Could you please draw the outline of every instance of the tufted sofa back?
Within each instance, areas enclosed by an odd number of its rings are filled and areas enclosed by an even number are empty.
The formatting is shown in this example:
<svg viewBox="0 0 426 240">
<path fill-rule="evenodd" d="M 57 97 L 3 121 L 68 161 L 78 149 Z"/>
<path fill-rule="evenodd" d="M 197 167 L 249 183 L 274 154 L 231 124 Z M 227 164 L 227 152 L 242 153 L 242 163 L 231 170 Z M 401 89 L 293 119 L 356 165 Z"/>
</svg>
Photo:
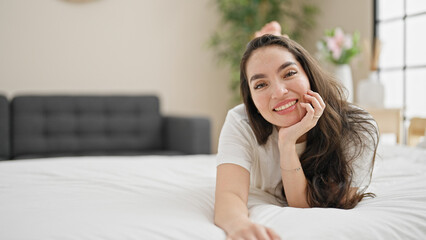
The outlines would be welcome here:
<svg viewBox="0 0 426 240">
<path fill-rule="evenodd" d="M 19 96 L 14 98 L 11 104 L 12 130 L 12 149 L 11 154 L 13 158 L 22 158 L 42 156 L 47 154 L 51 156 L 76 155 L 128 154 L 159 150 L 163 147 L 162 136 L 162 118 L 159 111 L 159 99 L 153 96 L 43 96 Z"/>
</svg>

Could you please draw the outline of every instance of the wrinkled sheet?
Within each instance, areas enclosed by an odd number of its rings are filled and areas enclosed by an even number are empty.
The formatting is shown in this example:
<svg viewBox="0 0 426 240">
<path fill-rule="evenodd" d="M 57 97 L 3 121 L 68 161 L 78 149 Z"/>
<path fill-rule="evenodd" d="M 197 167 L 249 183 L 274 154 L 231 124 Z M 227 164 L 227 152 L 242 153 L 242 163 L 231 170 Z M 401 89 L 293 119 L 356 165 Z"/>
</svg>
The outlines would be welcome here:
<svg viewBox="0 0 426 240">
<path fill-rule="evenodd" d="M 196 155 L 192 156 L 77 157 L 69 157 L 8 161 L 0 162 L 0 239 L 12 240 L 17 239 L 112 239 L 225 239 L 225 233 L 213 223 L 214 195 L 216 164 L 215 155 Z M 309 209 L 299 209 L 280 206 L 274 197 L 255 189 L 251 189 L 249 204 L 250 216 L 254 221 L 271 227 L 285 239 L 426 239 L 426 150 L 395 146 L 381 146 L 369 190 L 375 193 L 378 197 L 364 200 L 355 208 L 350 210 L 313 208 Z"/>
</svg>

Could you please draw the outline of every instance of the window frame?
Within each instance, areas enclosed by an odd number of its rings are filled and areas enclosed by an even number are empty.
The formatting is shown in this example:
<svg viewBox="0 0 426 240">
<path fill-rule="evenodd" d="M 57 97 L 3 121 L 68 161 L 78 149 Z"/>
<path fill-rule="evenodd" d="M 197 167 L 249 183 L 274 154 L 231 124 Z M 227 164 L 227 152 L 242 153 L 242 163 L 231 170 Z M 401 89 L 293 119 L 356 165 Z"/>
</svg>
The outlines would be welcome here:
<svg viewBox="0 0 426 240">
<path fill-rule="evenodd" d="M 383 73 L 394 71 L 402 71 L 402 83 L 403 87 L 402 92 L 402 110 L 401 108 L 403 123 L 403 129 L 402 139 L 404 144 L 407 144 L 407 136 L 408 126 L 410 122 L 410 119 L 407 115 L 407 71 L 415 69 L 426 69 L 426 64 L 416 65 L 407 66 L 407 20 L 415 17 L 422 16 L 426 16 L 426 11 L 422 11 L 417 13 L 407 14 L 407 0 L 403 0 L 403 15 L 401 16 L 388 18 L 386 19 L 380 20 L 378 16 L 379 14 L 379 6 L 380 8 L 379 0 L 373 0 L 373 15 L 374 19 L 373 26 L 373 39 L 376 39 L 378 36 L 378 28 L 382 23 L 386 23 L 400 21 L 402 20 L 403 24 L 403 30 L 402 28 L 403 36 L 402 46 L 403 54 L 403 62 L 402 66 L 398 67 L 381 67 L 379 63 L 376 70 L 379 81 L 386 86 L 386 82 L 381 79 Z M 374 40 L 373 42 L 373 48 L 374 46 Z"/>
</svg>

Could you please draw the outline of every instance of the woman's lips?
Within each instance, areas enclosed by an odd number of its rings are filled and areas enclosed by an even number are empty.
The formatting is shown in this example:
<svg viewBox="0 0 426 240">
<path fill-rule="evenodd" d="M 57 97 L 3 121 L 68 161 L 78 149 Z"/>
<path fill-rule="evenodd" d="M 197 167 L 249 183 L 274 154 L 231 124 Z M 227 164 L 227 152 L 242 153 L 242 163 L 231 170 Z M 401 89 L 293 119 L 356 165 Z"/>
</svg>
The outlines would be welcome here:
<svg viewBox="0 0 426 240">
<path fill-rule="evenodd" d="M 273 111 L 278 113 L 279 114 L 285 114 L 292 111 L 296 108 L 296 103 L 299 101 L 296 99 L 291 99 L 293 100 L 288 100 L 278 104 L 273 110 Z"/>
</svg>

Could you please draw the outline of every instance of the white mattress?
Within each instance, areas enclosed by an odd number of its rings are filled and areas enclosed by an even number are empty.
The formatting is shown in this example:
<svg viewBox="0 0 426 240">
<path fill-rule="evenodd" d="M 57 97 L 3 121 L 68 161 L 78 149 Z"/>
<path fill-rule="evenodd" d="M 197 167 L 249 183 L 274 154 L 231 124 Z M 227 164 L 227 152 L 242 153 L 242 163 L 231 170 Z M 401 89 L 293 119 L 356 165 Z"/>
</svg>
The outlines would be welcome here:
<svg viewBox="0 0 426 240">
<path fill-rule="evenodd" d="M 225 233 L 213 223 L 214 192 L 216 164 L 214 155 L 197 155 L 191 156 L 95 157 L 37 159 L 0 162 L 0 239 L 10 240 L 17 239 L 112 239 L 149 239 L 225 239 Z M 363 200 L 355 209 L 350 210 L 314 208 L 310 209 L 300 209 L 279 206 L 273 197 L 252 188 L 249 204 L 250 215 L 253 221 L 272 227 L 285 239 L 426 239 L 426 150 L 392 146 L 384 146 L 380 148 L 381 158 L 377 159 L 370 190 L 377 194 L 376 198 Z"/>
</svg>

